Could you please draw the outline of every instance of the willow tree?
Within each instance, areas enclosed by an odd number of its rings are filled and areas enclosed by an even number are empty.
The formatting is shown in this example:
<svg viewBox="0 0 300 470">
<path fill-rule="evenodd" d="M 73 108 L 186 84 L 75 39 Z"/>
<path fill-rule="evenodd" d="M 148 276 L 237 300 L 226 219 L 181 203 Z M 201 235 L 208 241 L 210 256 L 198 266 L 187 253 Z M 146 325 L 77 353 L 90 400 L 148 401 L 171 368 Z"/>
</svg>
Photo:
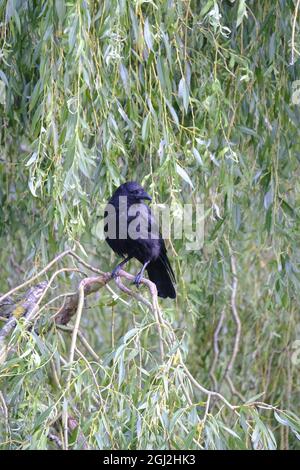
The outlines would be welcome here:
<svg viewBox="0 0 300 470">
<path fill-rule="evenodd" d="M 89 0 L 65 1 L 1 0 L 0 133 L 0 196 L 1 324 L 0 441 L 3 448 L 51 448 L 56 446 L 79 448 L 299 448 L 300 422 L 296 412 L 299 399 L 299 166 L 300 159 L 299 68 L 299 1 L 209 0 L 105 0 L 101 2 Z M 177 279 L 178 300 L 158 302 L 150 283 L 138 292 L 125 282 L 131 273 L 111 284 L 107 275 L 114 261 L 100 234 L 102 205 L 121 182 L 134 179 L 142 182 L 155 201 L 176 205 L 179 211 L 185 203 L 204 204 L 205 229 L 203 246 L 196 251 L 186 251 L 186 240 L 173 240 L 169 244 Z"/>
</svg>

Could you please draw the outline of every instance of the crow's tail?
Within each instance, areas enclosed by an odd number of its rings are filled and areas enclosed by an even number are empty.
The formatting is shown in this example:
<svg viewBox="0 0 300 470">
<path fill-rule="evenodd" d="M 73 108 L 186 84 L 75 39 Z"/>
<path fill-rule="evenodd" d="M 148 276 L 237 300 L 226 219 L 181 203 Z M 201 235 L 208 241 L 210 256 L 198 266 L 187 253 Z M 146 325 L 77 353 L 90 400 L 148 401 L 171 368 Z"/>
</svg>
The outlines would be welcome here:
<svg viewBox="0 0 300 470">
<path fill-rule="evenodd" d="M 167 256 L 163 255 L 154 261 L 150 262 L 146 269 L 148 273 L 149 279 L 155 283 L 158 291 L 158 296 L 165 298 L 169 297 L 174 299 L 176 296 L 176 292 L 174 287 L 173 282 L 175 282 L 175 277 Z"/>
</svg>

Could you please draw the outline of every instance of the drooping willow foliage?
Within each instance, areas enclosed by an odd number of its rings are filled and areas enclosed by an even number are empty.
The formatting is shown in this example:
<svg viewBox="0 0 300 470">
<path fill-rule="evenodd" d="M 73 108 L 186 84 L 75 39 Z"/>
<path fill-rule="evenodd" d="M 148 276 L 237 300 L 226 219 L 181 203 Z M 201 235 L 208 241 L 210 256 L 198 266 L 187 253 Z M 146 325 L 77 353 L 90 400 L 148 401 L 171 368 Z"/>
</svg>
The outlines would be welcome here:
<svg viewBox="0 0 300 470">
<path fill-rule="evenodd" d="M 75 247 L 90 263 L 106 272 L 117 262 L 100 236 L 102 205 L 121 182 L 134 179 L 142 183 L 157 203 L 175 204 L 178 211 L 185 203 L 204 204 L 205 227 L 203 247 L 196 251 L 186 251 L 186 240 L 172 240 L 168 248 L 177 279 L 177 301 L 160 301 L 163 314 L 168 320 L 179 343 L 168 351 L 163 361 L 159 357 L 158 335 L 151 315 L 142 304 L 118 291 L 119 297 L 104 289 L 86 301 L 80 328 L 96 355 L 79 343 L 73 364 L 68 364 L 71 326 L 56 329 L 50 319 L 61 305 L 61 297 L 42 311 L 36 329 L 26 329 L 21 319 L 10 339 L 10 352 L 0 369 L 0 444 L 2 448 L 51 448 L 58 445 L 80 448 L 83 441 L 91 448 L 133 449 L 138 448 L 299 448 L 300 350 L 300 255 L 299 248 L 300 82 L 299 1 L 211 0 L 69 0 L 0 0 L 0 262 L 0 292 L 4 293 L 42 269 L 58 252 Z M 81 273 L 61 272 L 54 282 L 48 299 L 75 290 Z M 183 371 L 177 347 L 194 379 L 206 389 L 221 393 L 236 409 L 201 392 Z M 67 436 L 60 419 L 68 411 L 77 419 L 77 430 Z M 72 380 L 63 388 L 71 367 Z"/>
</svg>

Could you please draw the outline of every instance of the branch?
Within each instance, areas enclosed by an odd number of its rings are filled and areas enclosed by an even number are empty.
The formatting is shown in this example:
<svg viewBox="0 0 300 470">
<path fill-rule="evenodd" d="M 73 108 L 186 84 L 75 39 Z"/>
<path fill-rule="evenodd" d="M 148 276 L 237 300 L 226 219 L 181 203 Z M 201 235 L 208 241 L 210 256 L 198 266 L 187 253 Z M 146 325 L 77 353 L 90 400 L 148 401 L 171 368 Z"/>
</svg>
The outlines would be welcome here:
<svg viewBox="0 0 300 470">
<path fill-rule="evenodd" d="M 240 339 L 241 335 L 241 321 L 238 312 L 236 304 L 236 300 L 238 284 L 236 261 L 230 245 L 227 240 L 227 244 L 229 249 L 231 265 L 232 276 L 231 297 L 231 309 L 233 318 L 236 325 L 236 330 L 234 344 L 232 353 L 218 388 L 220 391 L 223 380 L 224 381 L 225 379 L 233 395 L 238 396 L 244 402 L 244 397 L 236 390 L 230 376 L 232 370 L 239 350 Z"/>
<path fill-rule="evenodd" d="M 69 296 L 66 301 L 63 305 L 55 315 L 55 322 L 60 325 L 66 325 L 74 315 L 77 310 L 79 299 L 79 292 Z M 97 277 L 88 277 L 84 279 L 83 285 L 84 297 L 85 297 L 97 291 L 108 283 L 111 277 L 110 273 L 105 273 Z"/>
<path fill-rule="evenodd" d="M 229 375 L 232 369 L 238 353 L 240 340 L 241 330 L 241 322 L 238 313 L 236 305 L 236 299 L 238 283 L 237 276 L 236 261 L 234 256 L 231 252 L 231 266 L 233 278 L 232 283 L 231 305 L 232 313 L 234 320 L 236 324 L 236 332 L 234 346 L 231 358 L 228 364 L 225 375 Z"/>
<path fill-rule="evenodd" d="M 77 349 L 76 345 L 77 339 L 82 340 L 82 335 L 79 330 L 80 321 L 83 311 L 85 297 L 107 285 L 112 279 L 110 273 L 103 272 L 87 263 L 71 250 L 68 250 L 59 255 L 37 274 L 1 297 L 1 301 L 9 299 L 7 303 L 11 304 L 11 295 L 28 285 L 44 274 L 56 263 L 67 255 L 71 256 L 84 266 L 100 275 L 92 277 L 86 277 L 80 281 L 77 292 L 61 294 L 55 298 L 64 298 L 64 302 L 52 319 L 58 327 L 64 328 L 76 313 L 75 326 L 71 329 L 72 337 L 68 364 L 70 368 L 66 388 L 69 392 L 71 387 L 72 367 Z M 135 277 L 122 269 L 114 280 L 118 288 L 123 292 L 147 306 L 154 315 L 158 330 L 161 359 L 165 358 L 165 346 L 173 357 L 177 356 L 177 365 L 183 369 L 192 386 L 208 397 L 205 414 L 205 420 L 208 413 L 210 397 L 218 398 L 228 407 L 235 412 L 237 407 L 228 402 L 226 398 L 218 392 L 209 390 L 204 387 L 192 376 L 183 360 L 180 349 L 180 343 L 171 325 L 163 316 L 159 306 L 156 285 L 149 280 L 144 278 L 140 282 L 147 287 L 150 293 L 151 302 L 122 283 L 121 278 L 133 281 Z M 37 318 L 54 299 L 40 307 L 38 306 L 44 298 L 52 282 L 57 275 L 62 272 L 74 271 L 81 272 L 76 268 L 63 268 L 58 270 L 51 276 L 50 281 L 35 285 L 30 292 L 35 292 L 35 302 L 30 301 L 30 308 L 27 309 L 26 316 L 29 326 L 33 318 Z M 235 303 L 237 285 L 235 259 L 232 257 L 233 286 L 231 303 L 234 317 L 238 326 L 234 349 L 229 365 L 228 372 L 230 371 L 238 351 L 240 332 L 240 324 Z M 68 448 L 69 421 L 68 408 L 68 399 L 66 396 L 63 414 L 63 421 L 64 435 L 63 444 L 64 448 Z M 6 323 L 0 332 L 4 338 L 12 331 L 16 324 L 16 317 Z M 93 350 L 89 351 L 97 361 L 98 357 Z M 26 306 L 26 294 L 21 304 Z"/>
<path fill-rule="evenodd" d="M 39 301 L 42 297 L 44 293 L 47 286 L 47 284 L 45 281 L 40 283 L 29 289 L 22 300 L 14 304 L 11 302 L 10 304 L 11 310 L 9 314 L 10 316 L 6 324 L 1 328 L 0 333 L 0 363 L 2 363 L 6 358 L 8 351 L 5 342 L 6 337 L 9 335 L 16 326 L 17 320 L 21 317 L 29 318 L 36 310 Z M 1 304 L 0 306 L 0 313 L 1 311 Z M 4 306 L 7 306 L 6 302 Z"/>
<path fill-rule="evenodd" d="M 211 368 L 209 373 L 212 379 L 214 385 L 214 389 L 217 390 L 218 386 L 217 381 L 215 375 L 215 369 L 219 356 L 219 336 L 225 317 L 225 308 L 222 309 L 221 315 L 214 333 L 214 338 L 213 342 L 214 348 L 214 358 L 212 363 Z"/>
</svg>

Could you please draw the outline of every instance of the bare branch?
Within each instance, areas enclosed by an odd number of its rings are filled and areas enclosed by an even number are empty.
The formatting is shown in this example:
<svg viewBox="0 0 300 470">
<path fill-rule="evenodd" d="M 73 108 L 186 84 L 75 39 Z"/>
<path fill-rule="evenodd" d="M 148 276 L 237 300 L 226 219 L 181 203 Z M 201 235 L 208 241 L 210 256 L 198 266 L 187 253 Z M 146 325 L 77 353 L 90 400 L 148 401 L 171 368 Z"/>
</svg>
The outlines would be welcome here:
<svg viewBox="0 0 300 470">
<path fill-rule="evenodd" d="M 68 297 L 65 303 L 57 313 L 55 316 L 55 322 L 61 325 L 65 325 L 69 322 L 71 318 L 76 312 L 79 300 L 79 293 L 75 293 L 75 294 Z M 85 297 L 97 291 L 102 287 L 109 281 L 111 277 L 110 273 L 105 273 L 97 277 L 89 277 L 84 279 L 83 288 Z"/>
<path fill-rule="evenodd" d="M 213 343 L 214 347 L 214 357 L 209 374 L 213 380 L 214 388 L 216 391 L 218 387 L 217 381 L 215 375 L 215 369 L 219 356 L 219 334 L 221 330 L 225 317 L 225 308 L 223 308 L 223 309 L 216 328 L 214 334 L 214 339 Z"/>
</svg>

